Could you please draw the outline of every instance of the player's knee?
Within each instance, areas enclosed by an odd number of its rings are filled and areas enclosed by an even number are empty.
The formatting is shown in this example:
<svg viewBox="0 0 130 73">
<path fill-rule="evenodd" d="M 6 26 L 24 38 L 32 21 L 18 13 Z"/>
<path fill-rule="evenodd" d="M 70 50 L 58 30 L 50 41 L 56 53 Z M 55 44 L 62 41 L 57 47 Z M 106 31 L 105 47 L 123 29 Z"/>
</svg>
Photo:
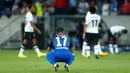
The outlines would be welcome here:
<svg viewBox="0 0 130 73">
<path fill-rule="evenodd" d="M 32 39 L 32 44 L 34 45 L 38 44 L 37 43 L 36 39 Z"/>
</svg>

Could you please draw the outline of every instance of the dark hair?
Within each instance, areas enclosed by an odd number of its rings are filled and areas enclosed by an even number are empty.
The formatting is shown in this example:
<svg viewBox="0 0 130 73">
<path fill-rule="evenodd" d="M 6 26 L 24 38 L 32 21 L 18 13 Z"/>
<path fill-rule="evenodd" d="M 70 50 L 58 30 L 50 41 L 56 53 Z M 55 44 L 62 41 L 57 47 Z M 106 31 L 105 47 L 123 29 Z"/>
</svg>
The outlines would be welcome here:
<svg viewBox="0 0 130 73">
<path fill-rule="evenodd" d="M 127 29 L 123 29 L 122 32 L 122 33 L 127 34 L 128 33 Z"/>
<path fill-rule="evenodd" d="M 92 5 L 89 9 L 90 13 L 92 14 L 96 13 L 96 8 L 93 6 Z"/>
<path fill-rule="evenodd" d="M 58 27 L 56 30 L 56 32 L 57 34 L 61 32 L 64 32 L 64 28 L 62 27 Z"/>
<path fill-rule="evenodd" d="M 29 6 L 28 4 L 28 9 L 31 9 L 34 5 L 35 4 L 30 4 Z"/>
</svg>

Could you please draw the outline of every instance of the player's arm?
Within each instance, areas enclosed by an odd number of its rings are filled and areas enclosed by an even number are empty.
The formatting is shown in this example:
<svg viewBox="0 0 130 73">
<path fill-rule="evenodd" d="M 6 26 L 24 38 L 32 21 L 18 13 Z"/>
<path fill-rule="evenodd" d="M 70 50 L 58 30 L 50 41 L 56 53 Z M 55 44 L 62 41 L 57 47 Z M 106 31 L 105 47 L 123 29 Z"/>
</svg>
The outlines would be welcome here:
<svg viewBox="0 0 130 73">
<path fill-rule="evenodd" d="M 52 51 L 53 46 L 53 42 L 51 41 L 48 46 L 47 51 L 48 52 Z"/>
<path fill-rule="evenodd" d="M 70 46 L 68 47 L 70 47 L 70 51 L 73 53 L 74 52 L 74 48 L 72 42 L 70 42 Z"/>
<path fill-rule="evenodd" d="M 102 26 L 100 22 L 98 29 L 98 30 L 102 30 Z"/>
<path fill-rule="evenodd" d="M 121 35 L 121 33 L 115 33 L 115 38 L 118 39 Z"/>
<path fill-rule="evenodd" d="M 51 48 L 49 46 L 47 49 L 47 52 L 51 51 Z"/>
<path fill-rule="evenodd" d="M 41 32 L 36 26 L 36 24 L 35 26 L 31 20 L 30 22 L 33 27 L 38 33 L 39 34 L 41 34 Z"/>
<path fill-rule="evenodd" d="M 85 24 L 84 26 L 83 35 L 83 39 L 85 39 L 87 27 L 88 27 L 88 24 Z"/>
<path fill-rule="evenodd" d="M 85 39 L 87 27 L 88 27 L 89 18 L 88 14 L 85 18 L 86 21 L 85 22 L 83 32 L 83 37 L 81 38 Z"/>
</svg>

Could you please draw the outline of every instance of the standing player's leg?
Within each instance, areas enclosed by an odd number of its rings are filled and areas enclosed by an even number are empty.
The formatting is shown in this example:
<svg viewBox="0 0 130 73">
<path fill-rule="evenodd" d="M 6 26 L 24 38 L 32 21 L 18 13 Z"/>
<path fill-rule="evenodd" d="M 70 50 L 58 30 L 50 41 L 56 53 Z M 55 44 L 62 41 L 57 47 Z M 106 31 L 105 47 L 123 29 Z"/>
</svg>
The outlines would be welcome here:
<svg viewBox="0 0 130 73">
<path fill-rule="evenodd" d="M 99 56 L 98 52 L 99 54 L 98 48 L 99 47 L 95 45 L 94 48 L 94 52 L 96 59 L 99 59 L 98 54 Z"/>
<path fill-rule="evenodd" d="M 97 45 L 95 45 L 98 49 L 98 54 L 101 55 L 103 53 L 101 49 L 101 48 L 99 41 Z"/>
<path fill-rule="evenodd" d="M 86 41 L 85 39 L 86 43 L 85 47 L 86 45 L 86 50 L 87 58 L 90 58 L 90 50 L 91 46 L 90 48 L 91 38 L 91 34 L 90 33 L 86 33 Z"/>
<path fill-rule="evenodd" d="M 57 71 L 57 70 L 59 66 L 56 61 L 54 54 L 54 52 L 48 52 L 46 57 L 47 59 L 50 63 L 51 64 L 53 65 L 53 71 Z"/>
<path fill-rule="evenodd" d="M 117 39 L 115 35 L 113 39 L 113 43 L 114 45 L 113 46 L 115 50 L 115 53 L 118 54 L 119 53 L 119 49 L 117 44 L 116 43 Z"/>
<path fill-rule="evenodd" d="M 24 34 L 24 39 L 19 52 L 18 57 L 21 58 L 25 58 L 28 57 L 23 54 L 26 44 L 27 45 L 29 37 L 29 35 L 26 31 Z"/>
<path fill-rule="evenodd" d="M 28 57 L 23 54 L 25 47 L 26 46 L 28 42 L 26 38 L 25 40 L 24 38 L 23 43 L 21 46 L 18 57 L 23 58 L 25 58 Z"/>
<path fill-rule="evenodd" d="M 35 50 L 38 56 L 38 57 L 42 57 L 46 55 L 46 53 L 41 53 L 38 46 L 37 47 L 37 43 L 36 38 L 33 38 L 32 41 L 33 47 Z"/>
<path fill-rule="evenodd" d="M 92 48 L 88 45 L 86 45 L 86 53 L 88 58 L 90 58 L 90 48 Z"/>
<path fill-rule="evenodd" d="M 107 46 L 109 46 L 109 50 L 111 54 L 114 54 L 113 43 L 114 36 L 112 34 L 110 30 L 108 32 L 108 41 L 109 45 Z"/>
<path fill-rule="evenodd" d="M 87 57 L 86 50 L 87 43 L 84 41 L 82 47 L 82 56 Z"/>
<path fill-rule="evenodd" d="M 114 45 L 115 53 L 118 54 L 119 53 L 119 49 L 117 44 Z"/>
<path fill-rule="evenodd" d="M 109 44 L 109 49 L 111 54 L 114 54 L 113 44 Z"/>
<path fill-rule="evenodd" d="M 101 56 L 105 56 L 109 54 L 107 52 L 103 52 L 101 49 L 100 41 L 99 43 L 98 41 L 98 45 L 96 45 L 98 49 L 98 54 Z"/>
<path fill-rule="evenodd" d="M 97 59 L 99 59 L 99 47 L 100 49 L 99 45 L 99 41 L 98 43 L 99 39 L 99 34 L 92 34 L 92 38 L 93 38 L 91 42 L 94 47 L 94 52 L 96 60 Z M 95 36 L 96 36 L 96 37 L 95 38 Z"/>
</svg>

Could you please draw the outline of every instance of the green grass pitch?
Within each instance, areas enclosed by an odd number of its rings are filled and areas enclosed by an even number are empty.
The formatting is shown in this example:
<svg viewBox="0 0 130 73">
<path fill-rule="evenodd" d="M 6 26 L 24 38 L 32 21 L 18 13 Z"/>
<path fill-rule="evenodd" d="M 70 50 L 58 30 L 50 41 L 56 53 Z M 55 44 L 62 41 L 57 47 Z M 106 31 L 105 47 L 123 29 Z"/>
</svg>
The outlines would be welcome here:
<svg viewBox="0 0 130 73">
<path fill-rule="evenodd" d="M 69 73 L 130 73 L 130 55 L 129 51 L 128 53 L 121 53 L 117 55 L 112 55 L 108 54 L 110 55 L 104 57 L 100 57 L 100 59 L 98 60 L 94 58 L 93 53 L 91 54 L 91 58 L 89 59 L 87 59 L 81 56 L 81 51 L 75 51 L 75 53 L 76 57 L 74 62 L 71 66 L 70 68 L 71 70 Z M 50 64 L 49 63 L 46 59 L 46 57 L 41 58 L 37 58 L 36 54 L 34 50 L 25 50 L 25 55 L 26 55 L 29 57 L 25 59 L 19 59 L 17 56 L 17 55 L 19 51 L 20 50 L 0 50 L 0 73 L 56 73 L 52 71 L 52 65 Z M 67 73 L 64 69 L 63 66 L 65 65 L 62 63 L 60 63 L 60 67 L 57 73 Z"/>
</svg>

